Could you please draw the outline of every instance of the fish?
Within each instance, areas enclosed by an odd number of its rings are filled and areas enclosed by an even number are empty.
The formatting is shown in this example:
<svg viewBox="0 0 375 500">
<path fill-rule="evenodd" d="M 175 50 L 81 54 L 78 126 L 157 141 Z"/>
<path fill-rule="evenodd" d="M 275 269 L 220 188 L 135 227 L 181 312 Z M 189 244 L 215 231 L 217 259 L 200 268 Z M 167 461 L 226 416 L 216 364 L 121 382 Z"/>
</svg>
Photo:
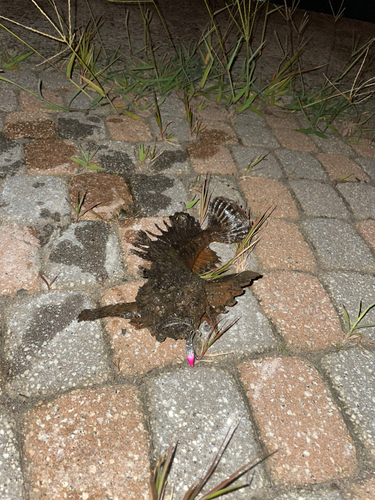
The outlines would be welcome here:
<svg viewBox="0 0 375 500">
<path fill-rule="evenodd" d="M 186 340 L 186 356 L 190 365 L 194 367 L 195 357 L 193 342 L 194 336 L 201 323 L 205 321 L 212 325 L 216 323 L 218 315 L 227 313 L 226 307 L 236 305 L 235 297 L 244 293 L 244 288 L 262 276 L 258 273 L 248 270 L 238 273 L 226 274 L 214 279 L 204 279 L 202 275 L 217 267 L 220 262 L 218 255 L 209 246 L 212 242 L 229 243 L 241 243 L 252 228 L 249 213 L 237 203 L 224 197 L 217 197 L 209 205 L 204 229 L 196 218 L 185 212 L 177 212 L 164 222 L 164 227 L 155 224 L 159 234 L 140 230 L 133 245 L 132 253 L 151 263 L 149 268 L 142 268 L 143 274 L 147 280 L 139 290 L 134 302 L 110 305 L 94 309 L 85 309 L 78 315 L 78 321 L 91 321 L 102 318 L 115 316 L 128 319 L 137 328 L 147 328 L 159 343 L 168 338 Z"/>
</svg>

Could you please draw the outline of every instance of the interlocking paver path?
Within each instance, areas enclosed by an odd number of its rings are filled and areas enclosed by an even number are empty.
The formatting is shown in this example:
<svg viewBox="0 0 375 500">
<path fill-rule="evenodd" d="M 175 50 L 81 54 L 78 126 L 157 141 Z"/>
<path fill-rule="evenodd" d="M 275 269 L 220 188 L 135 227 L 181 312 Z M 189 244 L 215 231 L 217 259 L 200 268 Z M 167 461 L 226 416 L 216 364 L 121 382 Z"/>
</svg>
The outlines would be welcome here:
<svg viewBox="0 0 375 500">
<path fill-rule="evenodd" d="M 265 108 L 262 116 L 249 112 L 234 116 L 212 103 L 200 115 L 207 127 L 199 143 L 191 139 L 182 101 L 171 95 L 160 108 L 177 143 L 157 142 L 158 151 L 165 151 L 148 169 L 138 165 L 133 152 L 140 142 L 157 140 L 158 129 L 151 113 L 137 121 L 102 108 L 85 113 L 45 112 L 40 103 L 15 87 L 1 85 L 3 127 L 0 138 L 0 310 L 1 316 L 0 497 L 7 500 L 48 499 L 120 500 L 148 498 L 150 468 L 172 442 L 179 442 L 170 478 L 177 500 L 206 467 L 218 448 L 233 418 L 242 417 L 217 471 L 216 484 L 263 450 L 280 450 L 256 469 L 251 486 L 227 497 L 234 499 L 322 500 L 375 499 L 375 427 L 375 345 L 364 341 L 341 346 L 345 331 L 342 303 L 354 319 L 359 299 L 366 306 L 375 301 L 375 148 L 367 143 L 353 144 L 331 135 L 328 140 L 302 135 L 294 118 Z M 185 359 L 183 342 L 170 339 L 159 345 L 146 329 L 136 331 L 127 319 L 113 318 L 78 325 L 77 314 L 85 307 L 133 300 L 143 281 L 142 260 L 130 252 L 138 229 L 152 229 L 190 200 L 196 175 L 210 172 L 214 195 L 225 195 L 248 205 L 254 217 L 273 204 L 277 206 L 248 265 L 263 275 L 231 308 L 227 319 L 242 318 L 211 348 L 211 355 L 191 369 Z M 88 171 L 68 159 L 93 145 L 99 148 L 94 162 L 104 171 Z M 86 206 L 99 205 L 78 220 L 71 206 L 86 191 Z M 40 69 L 30 66 L 16 77 L 36 89 Z M 48 95 L 57 102 L 67 101 L 63 80 Z M 265 159 L 243 179 L 244 171 L 252 158 L 267 154 Z M 231 248 L 218 244 L 218 253 L 230 256 Z M 355 173 L 346 183 L 336 182 L 340 175 Z M 362 331 L 373 342 L 375 328 Z M 375 322 L 375 312 L 371 312 L 365 322 Z"/>
</svg>

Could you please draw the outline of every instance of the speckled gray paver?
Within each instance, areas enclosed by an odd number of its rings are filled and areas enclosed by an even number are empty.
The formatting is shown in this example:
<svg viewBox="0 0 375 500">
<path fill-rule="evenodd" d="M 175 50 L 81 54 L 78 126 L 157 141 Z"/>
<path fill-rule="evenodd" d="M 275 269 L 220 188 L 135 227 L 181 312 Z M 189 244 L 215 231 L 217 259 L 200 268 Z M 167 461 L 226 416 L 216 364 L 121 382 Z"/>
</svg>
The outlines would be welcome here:
<svg viewBox="0 0 375 500">
<path fill-rule="evenodd" d="M 105 380 L 109 372 L 108 361 L 99 324 L 94 322 L 78 323 L 76 319 L 81 309 L 93 306 L 85 298 L 84 294 L 79 292 L 50 292 L 50 293 L 29 297 L 16 303 L 9 311 L 6 321 L 7 325 L 4 344 L 5 359 L 8 366 L 6 388 L 7 392 L 14 397 L 27 398 L 31 396 L 53 394 L 55 391 L 94 384 Z"/>
<path fill-rule="evenodd" d="M 355 215 L 358 219 L 375 218 L 375 187 L 369 185 L 363 182 L 354 183 L 353 181 L 345 184 L 340 184 L 337 186 L 339 190 L 351 207 Z"/>
<path fill-rule="evenodd" d="M 268 127 L 264 118 L 252 112 L 245 112 L 234 116 L 234 122 L 235 128 L 244 145 L 249 146 L 261 146 L 269 148 L 275 148 L 280 145 Z"/>
<path fill-rule="evenodd" d="M 348 270 L 375 271 L 375 262 L 370 251 L 361 238 L 347 222 L 340 220 L 318 219 L 310 220 L 303 223 L 302 226 L 315 247 L 320 261 L 323 266 L 334 269 Z"/>
<path fill-rule="evenodd" d="M 346 308 L 352 323 L 356 320 L 359 301 L 362 301 L 362 312 L 371 304 L 375 302 L 375 280 L 373 275 L 365 275 L 353 272 L 338 273 L 329 273 L 325 274 L 323 279 L 332 295 L 337 309 L 341 313 L 343 320 L 342 305 Z M 361 323 L 363 324 L 375 324 L 375 308 L 372 308 Z M 358 332 L 375 341 L 375 328 L 365 328 Z M 348 331 L 346 327 L 345 332 Z"/>
<path fill-rule="evenodd" d="M 252 162 L 259 157 L 265 156 L 265 158 L 261 161 L 252 169 L 248 172 L 247 176 L 278 178 L 282 177 L 282 171 L 274 155 L 265 148 L 240 146 L 236 146 L 232 148 L 232 155 L 234 158 L 241 174 L 243 174 Z"/>
<path fill-rule="evenodd" d="M 67 200 L 68 195 L 68 191 L 66 182 L 60 178 L 47 176 L 34 176 L 23 175 L 15 177 L 9 178 L 5 180 L 0 198 L 0 217 L 6 221 L 29 225 L 52 223 L 59 225 L 70 220 L 70 206 Z"/>
<path fill-rule="evenodd" d="M 0 495 L 2 500 L 22 500 L 26 498 L 23 483 L 23 476 L 21 468 L 21 461 L 19 452 L 17 448 L 16 429 L 16 425 L 13 419 L 3 407 L 0 407 Z"/>
<path fill-rule="evenodd" d="M 23 165 L 23 149 L 21 145 L 16 141 L 10 140 L 5 137 L 1 132 L 0 135 L 0 178 L 13 175 L 21 169 Z"/>
<path fill-rule="evenodd" d="M 345 142 L 339 138 L 327 133 L 328 131 L 325 133 L 330 137 L 327 139 L 321 138 L 313 134 L 309 135 L 313 141 L 319 148 L 323 153 L 331 153 L 336 154 L 349 155 L 353 154 L 353 151 L 349 145 Z"/>
<path fill-rule="evenodd" d="M 182 142 L 191 140 L 190 130 L 185 112 L 184 104 L 181 100 L 171 94 L 170 96 L 165 97 L 164 101 L 160 106 L 160 111 L 162 118 L 162 123 L 163 127 L 167 125 L 168 122 L 170 122 L 166 130 L 166 134 L 171 134 L 175 137 L 171 139 Z M 152 133 L 154 137 L 160 137 L 160 130 L 155 119 L 153 118 L 149 121 Z"/>
<path fill-rule="evenodd" d="M 213 369 L 197 366 L 194 370 L 186 369 L 163 375 L 150 383 L 150 399 L 152 414 L 152 428 L 157 457 L 166 450 L 171 442 L 178 440 L 178 447 L 169 481 L 170 485 L 174 484 L 179 499 L 196 478 L 197 480 L 213 458 L 225 436 L 229 426 L 236 414 L 242 415 L 241 421 L 225 453 L 213 480 L 209 482 L 211 488 L 257 455 L 257 451 L 250 422 L 247 417 L 244 403 L 232 378 L 220 369 Z M 264 482 L 261 465 L 255 469 L 255 476 L 251 488 L 239 491 L 227 498 L 246 499 L 254 498 L 254 492 L 259 491 Z"/>
<path fill-rule="evenodd" d="M 131 181 L 133 191 L 135 199 L 138 204 L 139 209 L 142 209 L 142 216 L 162 216 L 172 214 L 177 211 L 181 211 L 184 204 L 188 202 L 188 195 L 184 186 L 180 180 L 170 175 L 158 174 L 160 175 L 146 175 L 140 174 L 133 177 Z"/>
<path fill-rule="evenodd" d="M 375 353 L 357 347 L 353 349 L 330 354 L 323 358 L 322 363 L 324 368 L 328 371 L 335 389 L 339 392 L 340 398 L 346 406 L 348 414 L 356 431 L 375 462 L 375 421 L 374 417 L 373 404 L 375 400 Z"/>
<path fill-rule="evenodd" d="M 120 275 L 121 271 L 121 256 L 118 240 L 108 224 L 100 221 L 82 221 L 63 228 L 44 248 L 44 257 L 45 263 L 43 267 L 43 273 L 51 279 L 58 274 L 56 282 L 56 287 L 69 287 L 97 281 L 101 282 L 105 279 Z"/>
<path fill-rule="evenodd" d="M 155 160 L 149 168 L 149 171 L 153 173 L 165 172 L 166 173 L 174 173 L 185 172 L 189 171 L 189 167 L 188 156 L 186 150 L 167 147 L 160 147 L 156 149 L 156 155 L 160 155 Z M 147 167 L 147 162 L 145 162 L 144 169 L 148 168 Z M 153 144 L 149 146 L 153 149 Z"/>
<path fill-rule="evenodd" d="M 110 142 L 109 147 L 103 145 L 100 150 L 97 154 L 100 160 L 100 164 L 102 168 L 104 168 L 106 173 L 112 173 L 116 174 L 121 175 L 126 178 L 128 178 L 134 173 L 135 169 L 135 165 L 133 160 L 134 154 L 132 155 L 130 151 L 124 150 L 114 150 L 112 145 Z"/>
<path fill-rule="evenodd" d="M 305 213 L 309 216 L 346 218 L 349 214 L 344 203 L 332 186 L 318 182 L 309 180 L 298 180 L 294 181 L 291 181 L 291 186 L 299 201 Z"/>
<path fill-rule="evenodd" d="M 367 174 L 373 178 L 375 178 L 375 158 L 369 158 L 360 157 L 356 158 L 355 162 L 361 166 L 366 173 Z"/>
<path fill-rule="evenodd" d="M 321 164 L 310 154 L 302 152 L 286 150 L 287 149 L 279 149 L 274 152 L 289 176 L 293 178 L 304 178 L 314 180 L 327 180 L 328 178 Z"/>
<path fill-rule="evenodd" d="M 220 316 L 220 322 L 219 327 L 223 327 L 238 318 L 238 320 L 212 347 L 209 351 L 217 353 L 232 352 L 236 354 L 262 352 L 266 349 L 276 348 L 277 340 L 273 333 L 268 320 L 261 311 L 257 301 L 249 289 L 246 289 L 245 293 L 241 296 L 236 298 L 238 303 L 235 306 L 228 308 L 228 313 Z"/>
<path fill-rule="evenodd" d="M 5 89 L 1 91 L 0 110 L 1 111 L 5 112 L 9 112 L 16 111 L 17 107 L 17 100 L 16 96 L 14 92 L 10 87 L 9 89 Z"/>
<path fill-rule="evenodd" d="M 80 140 L 88 138 L 98 138 L 100 139 L 105 137 L 105 129 L 103 119 L 99 116 L 92 114 L 86 116 L 81 113 L 75 113 L 73 118 L 69 117 L 69 115 L 60 116 L 58 119 L 58 134 L 61 139 L 71 139 Z"/>
</svg>

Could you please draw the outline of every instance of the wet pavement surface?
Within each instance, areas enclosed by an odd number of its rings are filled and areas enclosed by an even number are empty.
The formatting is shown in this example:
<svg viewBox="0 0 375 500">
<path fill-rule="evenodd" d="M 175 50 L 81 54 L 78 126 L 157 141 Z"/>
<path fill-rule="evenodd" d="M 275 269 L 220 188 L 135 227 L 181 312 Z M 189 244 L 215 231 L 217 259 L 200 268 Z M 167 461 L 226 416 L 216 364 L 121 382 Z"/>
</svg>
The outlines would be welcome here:
<svg viewBox="0 0 375 500">
<path fill-rule="evenodd" d="M 361 299 L 365 308 L 375 300 L 375 145 L 365 139 L 354 143 L 331 135 L 325 140 L 295 131 L 303 125 L 302 117 L 264 108 L 261 116 L 247 110 L 238 116 L 211 102 L 200 114 L 205 128 L 198 142 L 191 137 L 182 101 L 173 94 L 159 107 L 175 142 L 161 141 L 155 119 L 151 111 L 137 121 L 102 106 L 89 112 L 51 112 L 16 87 L 0 81 L 0 311 L 1 315 L 0 428 L 0 495 L 2 499 L 148 499 L 150 468 L 172 442 L 179 442 L 169 481 L 178 499 L 206 469 L 235 418 L 241 421 L 209 486 L 214 486 L 261 452 L 279 450 L 253 471 L 252 486 L 227 496 L 232 499 L 323 500 L 375 499 L 375 345 L 365 340 L 343 343 L 347 328 L 342 308 L 344 304 L 353 322 Z M 225 317 L 239 320 L 210 350 L 211 355 L 191 369 L 186 361 L 184 341 L 157 342 L 146 329 L 136 331 L 127 319 L 114 318 L 78 324 L 77 315 L 83 308 L 133 300 L 143 280 L 141 258 L 130 253 L 138 229 L 150 230 L 192 199 L 196 175 L 210 173 L 214 196 L 223 195 L 247 205 L 254 217 L 276 204 L 276 208 L 246 266 L 262 274 Z M 56 102 L 68 104 L 70 83 L 27 61 L 20 72 L 5 72 L 34 92 L 39 78 Z M 161 155 L 150 168 L 139 164 L 134 153 L 140 144 L 154 144 Z M 98 150 L 92 162 L 105 170 L 88 170 L 69 160 L 81 150 Z M 78 217 L 74 210 L 81 194 L 86 194 L 84 209 L 95 207 Z M 260 154 L 267 157 L 244 177 L 248 164 Z M 234 250 L 226 245 L 218 245 L 217 252 L 225 258 Z M 375 327 L 359 331 L 374 343 Z M 375 310 L 367 315 L 365 323 L 375 323 Z M 339 177 L 353 174 L 342 184 Z"/>
</svg>

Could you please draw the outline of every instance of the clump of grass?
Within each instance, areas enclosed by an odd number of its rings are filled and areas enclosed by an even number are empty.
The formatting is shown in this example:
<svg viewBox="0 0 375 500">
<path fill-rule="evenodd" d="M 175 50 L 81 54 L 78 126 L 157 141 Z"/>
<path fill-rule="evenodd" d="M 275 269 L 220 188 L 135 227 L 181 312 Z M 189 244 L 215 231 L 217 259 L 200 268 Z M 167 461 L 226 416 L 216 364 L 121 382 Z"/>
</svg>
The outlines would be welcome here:
<svg viewBox="0 0 375 500">
<path fill-rule="evenodd" d="M 252 482 L 252 478 L 248 479 L 241 483 L 237 484 L 232 484 L 249 472 L 262 462 L 278 451 L 276 449 L 273 453 L 263 452 L 236 471 L 229 477 L 208 492 L 203 494 L 202 490 L 214 473 L 230 441 L 240 422 L 240 416 L 236 415 L 231 423 L 214 459 L 200 479 L 194 482 L 184 496 L 182 500 L 191 500 L 198 499 L 199 494 L 199 500 L 211 500 L 250 486 Z M 151 500 L 166 500 L 166 489 L 169 475 L 178 444 L 171 444 L 163 457 L 159 459 L 154 469 L 151 474 L 150 484 Z M 173 488 L 169 499 L 173 500 Z"/>
<path fill-rule="evenodd" d="M 93 209 L 99 205 L 101 204 L 99 203 L 101 202 L 92 204 L 88 207 L 84 208 L 85 201 L 87 193 L 86 192 L 82 194 L 79 191 L 77 194 L 77 198 L 75 206 L 73 203 L 69 202 L 73 208 L 74 211 L 76 215 L 75 218 L 75 222 L 78 223 L 80 219 L 81 218 L 87 213 L 90 211 L 97 217 L 101 219 L 103 219 L 96 213 L 95 213 Z"/>
<path fill-rule="evenodd" d="M 258 164 L 264 160 L 265 160 L 269 153 L 265 153 L 267 154 L 257 156 L 257 157 L 250 161 L 250 162 L 248 166 L 242 176 L 240 177 L 241 179 L 245 179 L 247 174 L 256 170 L 255 168 Z"/>
<path fill-rule="evenodd" d="M 91 170 L 105 170 L 105 169 L 91 162 L 97 153 L 99 149 L 99 148 L 91 152 L 89 151 L 85 151 L 83 148 L 79 147 L 80 158 L 75 157 L 71 157 L 70 160 L 84 168 Z"/>
<path fill-rule="evenodd" d="M 0 71 L 7 69 L 11 69 L 15 70 L 19 69 L 19 63 L 23 61 L 29 57 L 33 53 L 32 51 L 25 53 L 21 52 L 11 55 L 8 51 L 4 46 L 0 46 Z"/>
<path fill-rule="evenodd" d="M 217 321 L 211 328 L 206 337 L 202 342 L 201 349 L 200 353 L 198 357 L 198 361 L 201 361 L 205 356 L 209 348 L 225 333 L 235 324 L 240 320 L 240 316 L 228 323 L 228 321 L 219 327 L 221 320 Z M 219 355 L 223 355 L 225 353 L 220 353 Z"/>
<path fill-rule="evenodd" d="M 365 317 L 371 309 L 375 308 L 375 303 L 370 304 L 363 312 L 362 309 L 362 301 L 359 301 L 358 305 L 357 314 L 357 318 L 352 325 L 350 319 L 349 314 L 345 306 L 343 304 L 343 311 L 348 329 L 343 341 L 344 344 L 351 340 L 365 340 L 371 343 L 373 343 L 372 341 L 366 338 L 363 334 L 358 332 L 359 329 L 375 327 L 375 324 L 359 324 Z"/>
<path fill-rule="evenodd" d="M 162 155 L 164 151 L 157 153 L 156 148 L 156 140 L 152 146 L 148 145 L 147 147 L 143 144 L 139 144 L 138 149 L 134 149 L 134 156 L 140 167 L 145 166 L 147 170 L 148 168 L 154 164 L 157 159 Z"/>
</svg>

